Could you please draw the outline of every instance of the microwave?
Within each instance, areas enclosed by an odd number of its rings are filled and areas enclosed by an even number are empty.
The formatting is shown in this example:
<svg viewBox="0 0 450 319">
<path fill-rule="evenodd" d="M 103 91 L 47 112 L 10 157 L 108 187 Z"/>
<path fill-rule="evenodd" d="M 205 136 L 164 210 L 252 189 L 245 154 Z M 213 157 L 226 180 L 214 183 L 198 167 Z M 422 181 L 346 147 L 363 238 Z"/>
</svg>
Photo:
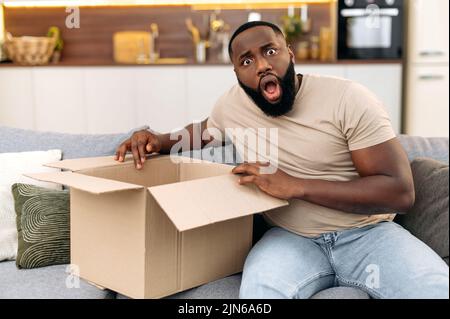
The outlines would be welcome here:
<svg viewBox="0 0 450 319">
<path fill-rule="evenodd" d="M 403 23 L 404 5 L 403 0 L 338 0 L 338 59 L 401 59 L 403 52 Z"/>
</svg>

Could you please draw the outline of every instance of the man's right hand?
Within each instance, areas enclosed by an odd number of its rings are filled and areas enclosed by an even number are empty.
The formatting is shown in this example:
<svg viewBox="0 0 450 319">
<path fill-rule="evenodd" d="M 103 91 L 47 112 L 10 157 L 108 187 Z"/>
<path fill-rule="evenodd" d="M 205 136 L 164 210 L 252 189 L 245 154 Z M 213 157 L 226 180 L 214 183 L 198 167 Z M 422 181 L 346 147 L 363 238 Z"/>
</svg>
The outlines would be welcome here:
<svg viewBox="0 0 450 319">
<path fill-rule="evenodd" d="M 143 164 L 146 159 L 146 154 L 156 153 L 161 150 L 161 141 L 158 136 L 146 130 L 142 130 L 134 133 L 131 137 L 120 144 L 116 151 L 115 160 L 120 162 L 124 161 L 126 153 L 130 151 L 133 155 L 134 162 L 137 169 L 141 169 Z"/>
</svg>

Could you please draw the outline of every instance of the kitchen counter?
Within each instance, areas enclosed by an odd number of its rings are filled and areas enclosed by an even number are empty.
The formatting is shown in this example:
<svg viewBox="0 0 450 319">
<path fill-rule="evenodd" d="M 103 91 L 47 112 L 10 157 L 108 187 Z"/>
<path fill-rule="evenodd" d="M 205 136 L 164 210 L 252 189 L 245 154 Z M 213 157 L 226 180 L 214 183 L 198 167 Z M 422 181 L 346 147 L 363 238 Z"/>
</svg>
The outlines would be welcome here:
<svg viewBox="0 0 450 319">
<path fill-rule="evenodd" d="M 54 64 L 51 63 L 43 66 L 48 67 L 58 67 L 62 66 L 66 67 L 68 66 L 72 67 L 91 66 L 135 66 L 139 67 L 146 66 L 181 66 L 179 65 L 188 66 L 224 66 L 231 65 L 231 63 L 208 62 L 204 63 L 197 63 L 188 59 L 186 63 L 170 62 L 164 62 L 165 60 L 159 63 L 145 64 L 124 64 L 116 63 L 113 61 L 82 59 L 84 60 L 63 60 L 58 63 Z M 377 64 L 402 64 L 403 60 L 399 59 L 391 60 L 373 59 L 371 60 L 337 60 L 331 61 L 309 60 L 296 60 L 296 64 L 303 65 L 346 65 Z M 25 66 L 9 62 L 7 63 L 0 63 L 0 67 L 23 67 Z"/>
</svg>

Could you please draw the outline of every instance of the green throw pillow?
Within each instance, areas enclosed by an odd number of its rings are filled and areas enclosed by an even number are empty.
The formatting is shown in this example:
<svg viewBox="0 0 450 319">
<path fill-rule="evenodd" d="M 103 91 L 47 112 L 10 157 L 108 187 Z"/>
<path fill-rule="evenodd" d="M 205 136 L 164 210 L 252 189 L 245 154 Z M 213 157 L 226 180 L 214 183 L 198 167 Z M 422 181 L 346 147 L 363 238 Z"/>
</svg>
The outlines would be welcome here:
<svg viewBox="0 0 450 319">
<path fill-rule="evenodd" d="M 69 213 L 70 207 L 69 190 L 56 190 L 48 189 L 32 185 L 16 183 L 12 187 L 12 192 L 15 203 L 16 218 L 18 234 L 18 249 L 16 261 L 17 268 L 34 268 L 60 264 L 65 264 L 70 263 L 70 221 Z"/>
</svg>

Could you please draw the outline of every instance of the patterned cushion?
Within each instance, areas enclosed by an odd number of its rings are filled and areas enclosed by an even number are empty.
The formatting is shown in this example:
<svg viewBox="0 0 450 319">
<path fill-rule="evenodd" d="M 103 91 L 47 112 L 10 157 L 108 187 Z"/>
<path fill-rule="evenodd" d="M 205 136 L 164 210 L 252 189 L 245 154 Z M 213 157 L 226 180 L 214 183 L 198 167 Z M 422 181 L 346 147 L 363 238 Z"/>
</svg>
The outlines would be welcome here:
<svg viewBox="0 0 450 319">
<path fill-rule="evenodd" d="M 33 185 L 16 183 L 12 187 L 12 191 L 15 202 L 16 217 L 18 234 L 18 252 L 16 260 L 16 264 L 18 268 L 33 268 L 61 264 L 66 264 L 70 262 L 70 230 L 69 213 L 70 205 L 69 192 L 57 190 L 47 189 Z"/>
</svg>

